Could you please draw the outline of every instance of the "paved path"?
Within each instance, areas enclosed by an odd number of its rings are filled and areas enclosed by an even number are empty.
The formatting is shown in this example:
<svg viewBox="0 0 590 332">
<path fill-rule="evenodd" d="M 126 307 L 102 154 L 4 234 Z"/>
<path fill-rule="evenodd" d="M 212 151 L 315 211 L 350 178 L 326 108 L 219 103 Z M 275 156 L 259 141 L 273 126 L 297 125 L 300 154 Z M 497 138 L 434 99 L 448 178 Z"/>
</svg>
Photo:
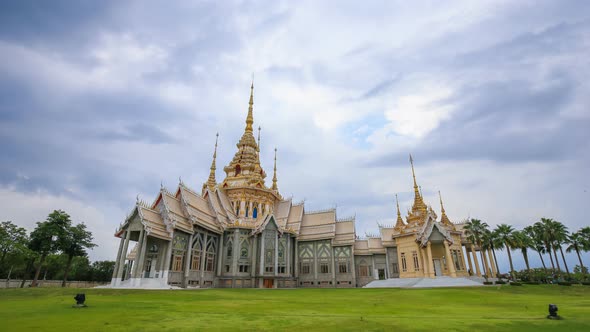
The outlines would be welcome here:
<svg viewBox="0 0 590 332">
<path fill-rule="evenodd" d="M 383 280 L 376 280 L 371 282 L 362 288 L 422 288 L 445 287 L 455 287 L 478 286 L 483 286 L 481 281 L 461 277 L 457 278 L 445 277 L 438 277 L 434 278 L 395 278 Z"/>
</svg>

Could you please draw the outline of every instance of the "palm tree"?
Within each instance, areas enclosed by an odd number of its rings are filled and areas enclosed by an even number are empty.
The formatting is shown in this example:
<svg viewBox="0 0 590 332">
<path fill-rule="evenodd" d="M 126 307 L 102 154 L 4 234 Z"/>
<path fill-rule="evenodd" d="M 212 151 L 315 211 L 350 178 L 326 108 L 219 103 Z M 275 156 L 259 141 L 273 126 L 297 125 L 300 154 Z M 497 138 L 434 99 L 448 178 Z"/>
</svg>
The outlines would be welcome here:
<svg viewBox="0 0 590 332">
<path fill-rule="evenodd" d="M 528 236 L 531 240 L 531 248 L 537 252 L 539 256 L 543 266 L 546 274 L 547 270 L 542 254 L 547 252 L 545 248 L 541 234 L 538 232 L 534 226 L 528 226 L 523 229 L 523 230 Z"/>
<path fill-rule="evenodd" d="M 530 272 L 530 268 L 528 256 L 528 248 L 530 248 L 534 245 L 532 240 L 525 231 L 515 231 L 512 233 L 512 237 L 514 248 L 520 249 L 524 259 L 526 266 L 528 272 Z"/>
<path fill-rule="evenodd" d="M 578 257 L 580 264 L 582 273 L 584 273 L 584 266 L 580 255 L 580 251 L 586 251 L 584 245 L 586 244 L 585 241 L 583 234 L 579 231 L 578 232 L 572 233 L 569 237 L 567 242 L 569 245 L 566 250 L 568 253 L 575 250 L 576 253 Z"/>
<path fill-rule="evenodd" d="M 480 253 L 482 262 L 485 266 L 485 258 L 483 255 L 482 245 L 483 239 L 485 233 L 489 228 L 488 224 L 477 219 L 472 219 L 465 223 L 464 229 L 466 232 L 467 238 L 474 244 L 480 248 Z M 487 274 L 486 277 L 487 280 Z"/>
<path fill-rule="evenodd" d="M 567 231 L 567 227 L 560 222 L 550 219 L 552 222 L 551 227 L 549 231 L 552 241 L 554 249 L 555 251 L 557 247 L 560 251 L 565 268 L 568 276 L 570 273 L 563 251 L 561 244 L 567 241 L 568 236 L 569 232 Z"/>
<path fill-rule="evenodd" d="M 552 230 L 554 222 L 551 218 L 541 218 L 541 221 L 534 224 L 534 226 L 541 237 L 545 247 L 548 252 L 551 261 L 552 267 L 555 270 L 554 260 L 551 254 L 553 253 L 555 258 L 555 262 L 557 266 L 557 270 L 560 270 L 559 262 L 557 258 L 556 248 L 553 245 L 554 243 Z"/>
<path fill-rule="evenodd" d="M 497 233 L 498 237 L 502 242 L 505 246 L 507 250 L 510 266 L 511 274 L 514 281 L 515 278 L 513 264 L 510 250 L 514 247 L 514 242 L 512 236 L 514 230 L 512 226 L 505 224 L 501 224 L 496 226 L 495 232 Z"/>
</svg>

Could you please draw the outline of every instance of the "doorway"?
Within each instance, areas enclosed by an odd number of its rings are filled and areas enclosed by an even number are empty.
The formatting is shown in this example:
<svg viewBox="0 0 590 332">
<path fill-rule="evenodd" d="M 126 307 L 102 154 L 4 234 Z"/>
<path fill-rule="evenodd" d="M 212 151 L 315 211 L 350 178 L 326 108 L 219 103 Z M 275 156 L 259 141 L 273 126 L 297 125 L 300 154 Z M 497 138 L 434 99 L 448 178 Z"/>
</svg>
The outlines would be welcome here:
<svg viewBox="0 0 590 332">
<path fill-rule="evenodd" d="M 273 279 L 265 279 L 264 278 L 263 283 L 264 288 L 273 288 Z"/>
<path fill-rule="evenodd" d="M 385 269 L 378 269 L 378 276 L 379 280 L 385 280 Z"/>
<path fill-rule="evenodd" d="M 441 262 L 440 259 L 433 259 L 435 274 L 435 276 L 442 276 Z"/>
</svg>

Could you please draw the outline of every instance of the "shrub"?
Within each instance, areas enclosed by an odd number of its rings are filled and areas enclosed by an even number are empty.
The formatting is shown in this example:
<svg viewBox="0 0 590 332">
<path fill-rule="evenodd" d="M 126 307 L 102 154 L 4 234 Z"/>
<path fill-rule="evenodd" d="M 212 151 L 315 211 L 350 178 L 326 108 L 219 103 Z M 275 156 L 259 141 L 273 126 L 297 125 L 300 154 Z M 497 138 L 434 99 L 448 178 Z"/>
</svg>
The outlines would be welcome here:
<svg viewBox="0 0 590 332">
<path fill-rule="evenodd" d="M 571 286 L 572 284 L 571 282 L 561 281 L 557 283 L 559 284 L 557 285 L 566 286 Z"/>
<path fill-rule="evenodd" d="M 495 282 L 497 283 L 495 284 L 506 284 L 506 281 L 501 280 L 499 280 Z"/>
<path fill-rule="evenodd" d="M 515 286 L 522 286 L 522 283 L 520 282 L 511 282 L 510 285 Z"/>
<path fill-rule="evenodd" d="M 486 285 L 493 285 L 494 283 L 490 281 L 484 281 L 483 284 Z"/>
</svg>

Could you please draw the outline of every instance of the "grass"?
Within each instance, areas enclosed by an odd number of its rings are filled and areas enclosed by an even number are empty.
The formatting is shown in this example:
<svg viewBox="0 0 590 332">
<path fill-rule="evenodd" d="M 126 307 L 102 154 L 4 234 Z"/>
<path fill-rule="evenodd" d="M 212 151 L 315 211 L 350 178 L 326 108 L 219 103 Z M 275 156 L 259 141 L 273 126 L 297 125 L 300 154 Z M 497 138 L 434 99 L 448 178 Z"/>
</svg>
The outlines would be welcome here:
<svg viewBox="0 0 590 332">
<path fill-rule="evenodd" d="M 590 331 L 590 287 L 580 285 L 569 287 L 551 285 L 525 286 L 520 287 L 500 286 L 468 288 L 418 289 L 304 289 L 282 290 L 248 289 L 220 289 L 161 291 L 94 289 L 0 289 L 0 331 L 196 331 L 209 330 L 294 331 L 330 330 L 339 331 L 473 331 Z M 73 297 L 78 291 L 86 293 L 88 308 L 72 309 Z M 553 321 L 545 318 L 549 302 L 557 304 L 563 320 Z"/>
</svg>

